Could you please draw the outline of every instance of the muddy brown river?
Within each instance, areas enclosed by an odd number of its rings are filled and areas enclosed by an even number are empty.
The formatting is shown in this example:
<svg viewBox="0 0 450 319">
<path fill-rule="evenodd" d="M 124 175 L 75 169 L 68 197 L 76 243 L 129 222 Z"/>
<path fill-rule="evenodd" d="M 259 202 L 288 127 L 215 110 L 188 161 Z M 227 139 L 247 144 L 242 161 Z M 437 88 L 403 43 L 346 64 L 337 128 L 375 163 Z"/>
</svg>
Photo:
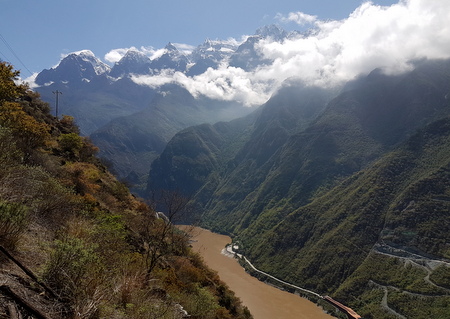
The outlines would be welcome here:
<svg viewBox="0 0 450 319">
<path fill-rule="evenodd" d="M 329 319 L 333 317 L 323 312 L 321 308 L 309 301 L 296 295 L 283 291 L 266 284 L 247 274 L 234 258 L 225 256 L 221 252 L 224 247 L 232 241 L 230 237 L 210 232 L 211 231 L 199 228 L 195 228 L 192 233 L 194 242 L 192 244 L 193 248 L 201 254 L 209 267 L 218 272 L 220 277 L 236 294 L 248 308 L 254 317 L 254 319 Z"/>
</svg>

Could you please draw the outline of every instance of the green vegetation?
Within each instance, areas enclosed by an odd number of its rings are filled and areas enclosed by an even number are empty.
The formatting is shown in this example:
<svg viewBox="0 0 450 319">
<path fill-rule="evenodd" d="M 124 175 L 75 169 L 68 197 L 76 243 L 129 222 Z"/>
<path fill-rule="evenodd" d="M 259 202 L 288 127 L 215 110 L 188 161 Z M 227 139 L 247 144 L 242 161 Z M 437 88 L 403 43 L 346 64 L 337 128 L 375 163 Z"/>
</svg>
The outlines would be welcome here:
<svg viewBox="0 0 450 319">
<path fill-rule="evenodd" d="M 25 230 L 28 225 L 29 221 L 28 214 L 28 209 L 24 206 L 20 204 L 16 203 L 0 202 L 0 242 L 2 242 L 5 248 L 12 250 L 15 249 L 19 241 L 21 235 Z"/>
<path fill-rule="evenodd" d="M 13 254 L 15 259 L 39 276 L 37 282 L 28 277 L 3 255 L 0 274 L 3 285 L 16 292 L 27 292 L 25 297 L 12 297 L 1 292 L 0 313 L 7 315 L 17 298 L 24 298 L 36 309 L 50 317 L 71 318 L 182 318 L 183 309 L 196 318 L 252 318 L 248 311 L 234 295 L 188 246 L 189 235 L 174 228 L 172 224 L 175 217 L 186 211 L 186 201 L 172 192 L 166 194 L 164 204 L 168 220 L 156 214 L 153 208 L 132 196 L 126 187 L 115 179 L 95 155 L 98 150 L 87 138 L 79 136 L 72 117 L 65 116 L 59 119 L 50 115 L 48 106 L 40 100 L 38 95 L 28 90 L 26 86 L 16 84 L 18 73 L 5 63 L 0 63 L 0 181 L 0 244 Z M 30 310 L 18 308 L 23 317 L 31 315 Z"/>
<path fill-rule="evenodd" d="M 446 266 L 442 265 L 440 266 L 434 270 L 430 276 L 430 280 L 437 285 L 438 285 L 447 289 L 450 289 L 450 278 L 449 265 Z"/>
</svg>

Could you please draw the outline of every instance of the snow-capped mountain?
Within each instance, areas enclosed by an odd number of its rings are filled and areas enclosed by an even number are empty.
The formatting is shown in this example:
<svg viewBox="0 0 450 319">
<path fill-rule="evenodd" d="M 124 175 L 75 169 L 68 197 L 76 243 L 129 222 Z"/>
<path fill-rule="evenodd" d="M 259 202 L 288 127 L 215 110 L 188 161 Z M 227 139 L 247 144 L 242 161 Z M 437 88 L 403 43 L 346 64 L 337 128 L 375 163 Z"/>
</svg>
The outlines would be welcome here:
<svg viewBox="0 0 450 319">
<path fill-rule="evenodd" d="M 159 57 L 152 60 L 151 65 L 151 69 L 157 72 L 161 71 L 165 69 L 171 69 L 176 71 L 185 72 L 189 61 L 187 57 L 176 48 L 173 44 L 169 42 L 164 49 L 164 53 Z"/>
<path fill-rule="evenodd" d="M 229 57 L 232 53 L 236 51 L 238 44 L 236 41 L 231 40 L 227 41 L 206 39 L 201 45 L 197 46 L 197 48 L 192 51 L 190 57 L 193 62 L 197 62 L 204 59 L 210 59 L 215 62 L 219 62 Z"/>
<path fill-rule="evenodd" d="M 276 25 L 268 25 L 258 29 L 253 36 L 249 36 L 235 51 L 230 57 L 229 65 L 235 67 L 248 71 L 253 70 L 260 66 L 270 63 L 272 61 L 265 59 L 257 47 L 257 45 L 261 40 L 268 39 L 275 42 L 282 42 L 291 36 L 297 35 L 299 33 L 290 33 Z"/>
<path fill-rule="evenodd" d="M 132 74 L 151 74 L 151 66 L 152 60 L 144 54 L 136 50 L 129 50 L 119 61 L 115 63 L 109 74 L 109 76 L 116 78 L 121 77 L 125 75 Z"/>
<path fill-rule="evenodd" d="M 35 81 L 38 86 L 50 85 L 52 83 L 58 83 L 71 86 L 89 82 L 96 78 L 109 76 L 110 81 L 132 75 L 156 75 L 167 69 L 184 73 L 188 76 L 195 76 L 203 73 L 209 68 L 217 69 L 221 64 L 227 64 L 233 67 L 241 68 L 246 71 L 251 71 L 260 66 L 271 62 L 264 58 L 257 48 L 258 42 L 264 39 L 281 42 L 288 38 L 299 36 L 299 32 L 288 32 L 276 25 L 269 25 L 260 28 L 243 42 L 239 42 L 233 39 L 229 40 L 206 40 L 187 55 L 177 49 L 176 45 L 169 42 L 160 55 L 152 59 L 145 54 L 135 49 L 131 49 L 117 62 L 111 67 L 104 63 L 89 50 L 84 50 L 71 53 L 64 57 L 57 66 L 40 72 Z"/>
<path fill-rule="evenodd" d="M 256 30 L 255 35 L 259 36 L 263 38 L 270 38 L 275 41 L 281 42 L 282 41 L 288 37 L 289 33 L 280 27 L 276 25 L 272 24 L 273 25 L 267 25 L 260 28 Z"/>
<path fill-rule="evenodd" d="M 232 40 L 226 41 L 217 40 L 213 40 L 207 39 L 204 43 L 200 45 L 195 49 L 194 49 L 189 57 L 193 64 L 188 70 L 186 74 L 190 76 L 198 75 L 203 73 L 209 68 L 217 68 L 220 63 L 224 61 L 228 61 L 229 57 L 235 52 L 238 47 L 238 43 Z"/>
<path fill-rule="evenodd" d="M 57 67 L 49 69 L 46 69 L 39 73 L 35 81 L 37 85 L 47 85 L 51 83 L 58 82 L 66 83 L 71 82 L 81 82 L 79 81 L 89 82 L 94 78 L 100 75 L 108 73 L 111 69 L 109 66 L 96 57 L 92 51 L 88 50 L 83 50 L 81 51 L 71 53 L 61 60 Z"/>
</svg>

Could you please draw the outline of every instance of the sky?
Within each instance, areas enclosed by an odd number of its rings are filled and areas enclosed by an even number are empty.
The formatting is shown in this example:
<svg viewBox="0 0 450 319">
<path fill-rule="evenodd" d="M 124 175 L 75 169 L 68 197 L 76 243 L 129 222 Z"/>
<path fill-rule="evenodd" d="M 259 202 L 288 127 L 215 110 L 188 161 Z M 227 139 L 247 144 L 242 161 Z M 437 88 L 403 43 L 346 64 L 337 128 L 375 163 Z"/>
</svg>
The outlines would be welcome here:
<svg viewBox="0 0 450 319">
<path fill-rule="evenodd" d="M 286 40 L 281 43 L 269 39 L 260 41 L 256 46 L 260 55 L 273 62 L 248 72 L 225 64 L 194 77 L 188 77 L 183 73 L 169 71 L 150 76 L 136 76 L 132 78 L 136 83 L 153 87 L 175 82 L 183 86 L 195 96 L 204 95 L 213 98 L 238 101 L 250 106 L 263 104 L 288 79 L 296 79 L 310 85 L 334 86 L 379 68 L 391 75 L 411 70 L 416 60 L 450 58 L 450 0 L 375 0 L 371 2 L 348 0 L 291 0 L 234 0 L 224 1 L 202 0 L 132 0 L 128 1 L 78 0 L 0 0 L 0 58 L 10 62 L 22 71 L 23 78 L 56 65 L 63 56 L 71 52 L 88 49 L 103 61 L 113 65 L 131 46 L 150 56 L 170 42 L 197 46 L 207 39 L 232 39 L 239 42 L 263 25 L 276 24 L 287 30 L 311 30 L 308 35 Z"/>
</svg>

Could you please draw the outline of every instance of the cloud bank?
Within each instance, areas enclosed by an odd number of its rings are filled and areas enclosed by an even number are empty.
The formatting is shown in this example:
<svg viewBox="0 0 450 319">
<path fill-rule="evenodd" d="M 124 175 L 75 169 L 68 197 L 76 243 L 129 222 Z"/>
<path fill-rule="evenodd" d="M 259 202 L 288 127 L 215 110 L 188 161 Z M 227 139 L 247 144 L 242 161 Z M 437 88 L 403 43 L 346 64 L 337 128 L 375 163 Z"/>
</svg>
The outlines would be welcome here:
<svg viewBox="0 0 450 319">
<path fill-rule="evenodd" d="M 366 74 L 376 68 L 382 68 L 386 73 L 395 74 L 411 69 L 413 60 L 426 59 L 450 58 L 450 1 L 436 0 L 402 0 L 396 4 L 389 6 L 381 6 L 366 1 L 345 19 L 338 21 L 321 21 L 316 17 L 300 12 L 292 12 L 285 16 L 279 14 L 274 18 L 281 22 L 293 21 L 301 25 L 312 25 L 307 35 L 287 39 L 281 43 L 268 39 L 259 41 L 256 46 L 259 53 L 271 62 L 252 71 L 247 72 L 239 68 L 231 67 L 225 63 L 216 69 L 211 69 L 200 75 L 193 77 L 188 77 L 182 73 L 166 71 L 156 76 L 141 76 L 133 78 L 136 83 L 156 87 L 165 83 L 175 82 L 181 84 L 195 96 L 204 95 L 213 98 L 228 100 L 237 100 L 248 105 L 257 105 L 265 102 L 276 89 L 288 78 L 297 78 L 309 84 L 331 86 L 341 83 L 362 74 Z M 109 61 L 116 59 L 115 55 L 123 52 L 110 52 Z"/>
</svg>

